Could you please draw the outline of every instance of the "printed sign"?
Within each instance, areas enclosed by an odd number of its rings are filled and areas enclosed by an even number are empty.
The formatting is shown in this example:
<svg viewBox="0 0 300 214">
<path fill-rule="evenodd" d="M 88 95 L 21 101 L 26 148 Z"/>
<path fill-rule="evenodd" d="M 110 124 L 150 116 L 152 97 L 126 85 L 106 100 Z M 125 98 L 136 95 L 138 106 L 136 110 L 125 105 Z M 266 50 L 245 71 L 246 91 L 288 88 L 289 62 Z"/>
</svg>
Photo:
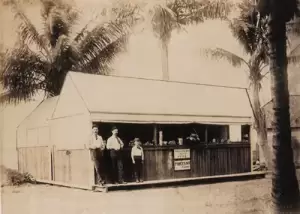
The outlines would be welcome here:
<svg viewBox="0 0 300 214">
<path fill-rule="evenodd" d="M 190 168 L 190 160 L 176 160 L 178 161 L 174 161 L 174 167 L 175 171 L 186 170 L 190 170 L 191 166 Z"/>
<path fill-rule="evenodd" d="M 190 149 L 174 149 L 174 159 L 190 159 Z"/>
</svg>

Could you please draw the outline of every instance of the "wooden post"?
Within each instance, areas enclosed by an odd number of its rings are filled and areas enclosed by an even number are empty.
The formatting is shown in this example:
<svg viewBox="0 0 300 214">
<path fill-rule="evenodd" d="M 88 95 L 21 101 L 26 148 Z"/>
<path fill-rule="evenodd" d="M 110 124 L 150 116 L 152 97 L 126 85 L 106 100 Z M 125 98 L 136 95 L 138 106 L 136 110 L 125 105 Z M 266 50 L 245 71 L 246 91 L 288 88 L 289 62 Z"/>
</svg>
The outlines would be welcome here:
<svg viewBox="0 0 300 214">
<path fill-rule="evenodd" d="M 251 172 L 255 171 L 254 170 L 253 160 L 254 161 L 253 155 L 253 151 L 254 149 L 252 144 L 254 143 L 252 141 L 253 137 L 252 137 L 254 133 L 255 135 L 255 131 L 253 127 L 254 126 L 250 126 L 249 138 L 250 150 L 250 156 Z M 255 151 L 257 151 L 256 147 L 256 143 L 255 146 Z"/>
<path fill-rule="evenodd" d="M 51 180 L 54 181 L 55 181 L 55 162 L 56 164 L 55 159 L 55 145 L 52 145 L 52 156 L 51 160 L 52 168 L 51 167 L 52 173 Z"/>
<path fill-rule="evenodd" d="M 161 129 L 159 132 L 159 145 L 162 146 L 163 144 L 163 132 Z"/>
<path fill-rule="evenodd" d="M 48 144 L 47 148 L 48 150 L 48 155 L 49 169 L 49 173 L 48 171 L 49 175 L 48 176 L 50 177 L 48 178 L 51 182 L 52 180 L 52 156 L 51 158 L 52 154 L 52 147 Z"/>
<path fill-rule="evenodd" d="M 154 124 L 153 133 L 153 140 L 155 145 L 159 144 L 158 143 L 157 141 L 157 137 L 158 129 L 157 124 Z"/>
<path fill-rule="evenodd" d="M 16 130 L 16 144 L 17 158 L 17 164 L 18 172 L 20 172 L 20 167 L 21 169 L 20 164 L 20 157 L 18 156 L 20 156 L 19 152 L 18 141 L 18 131 L 19 125 Z M 26 138 L 27 140 L 27 135 Z"/>
<path fill-rule="evenodd" d="M 205 143 L 208 143 L 208 127 L 209 126 L 205 125 Z"/>
<path fill-rule="evenodd" d="M 86 147 L 86 144 L 84 144 L 84 147 L 85 149 L 88 153 L 88 159 L 87 164 L 88 162 L 89 180 L 89 185 L 91 189 L 95 189 L 94 188 L 96 182 L 95 181 L 94 164 L 92 160 L 91 153 L 89 149 L 89 148 Z M 90 130 L 92 130 L 93 124 L 94 121 L 90 120 Z"/>
</svg>

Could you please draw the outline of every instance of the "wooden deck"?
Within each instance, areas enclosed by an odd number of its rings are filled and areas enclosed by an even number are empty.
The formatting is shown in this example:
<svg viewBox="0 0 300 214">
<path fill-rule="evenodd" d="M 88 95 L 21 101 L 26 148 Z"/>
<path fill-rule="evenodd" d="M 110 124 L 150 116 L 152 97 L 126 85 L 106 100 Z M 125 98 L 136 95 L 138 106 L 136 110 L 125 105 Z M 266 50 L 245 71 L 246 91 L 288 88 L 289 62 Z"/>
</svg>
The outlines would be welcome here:
<svg viewBox="0 0 300 214">
<path fill-rule="evenodd" d="M 249 173 L 243 173 L 228 175 L 221 175 L 202 177 L 187 178 L 175 179 L 160 180 L 152 181 L 145 181 L 141 183 L 136 183 L 132 182 L 124 184 L 108 184 L 104 186 L 95 185 L 94 187 L 94 191 L 99 191 L 104 192 L 120 190 L 131 190 L 151 188 L 162 187 L 169 187 L 182 186 L 202 184 L 208 184 L 220 182 L 237 181 L 241 181 L 255 179 L 265 178 L 267 172 L 251 172 Z"/>
</svg>

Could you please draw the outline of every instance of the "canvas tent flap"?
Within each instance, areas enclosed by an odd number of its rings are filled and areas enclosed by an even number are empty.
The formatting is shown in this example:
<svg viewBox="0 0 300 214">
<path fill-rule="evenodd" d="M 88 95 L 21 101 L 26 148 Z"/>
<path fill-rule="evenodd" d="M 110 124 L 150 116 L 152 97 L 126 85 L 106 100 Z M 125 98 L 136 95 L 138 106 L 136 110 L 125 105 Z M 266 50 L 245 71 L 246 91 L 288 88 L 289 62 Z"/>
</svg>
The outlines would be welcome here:
<svg viewBox="0 0 300 214">
<path fill-rule="evenodd" d="M 69 72 L 67 78 L 71 79 L 70 83 L 74 84 L 79 96 L 81 97 L 92 117 L 92 120 L 113 121 L 157 122 L 187 123 L 194 122 L 213 123 L 217 122 L 226 123 L 249 123 L 252 113 L 246 89 L 195 84 L 142 79 L 122 77 L 107 76 L 86 74 L 75 72 Z"/>
</svg>

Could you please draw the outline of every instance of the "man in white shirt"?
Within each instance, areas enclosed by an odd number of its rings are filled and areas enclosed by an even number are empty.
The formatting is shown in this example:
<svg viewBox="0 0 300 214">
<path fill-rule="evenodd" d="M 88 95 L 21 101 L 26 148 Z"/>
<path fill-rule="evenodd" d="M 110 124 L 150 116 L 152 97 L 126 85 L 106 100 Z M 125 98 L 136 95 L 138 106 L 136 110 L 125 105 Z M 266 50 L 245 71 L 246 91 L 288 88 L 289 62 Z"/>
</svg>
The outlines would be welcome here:
<svg viewBox="0 0 300 214">
<path fill-rule="evenodd" d="M 124 144 L 120 138 L 118 136 L 118 131 L 117 127 L 113 127 L 112 130 L 112 135 L 107 141 L 107 148 L 109 151 L 112 164 L 112 169 L 111 167 L 112 173 L 111 171 L 112 182 L 115 183 L 125 183 L 123 179 L 123 164 L 122 160 L 121 151 L 123 148 Z"/>
<path fill-rule="evenodd" d="M 89 139 L 89 141 L 87 145 L 87 147 L 90 151 L 91 158 L 94 164 L 95 172 L 96 170 L 97 183 L 102 185 L 105 184 L 105 180 L 103 176 L 104 174 L 104 169 L 105 165 L 104 160 L 104 156 L 105 144 L 103 141 L 102 137 L 99 135 L 98 134 L 98 128 L 97 126 L 93 126 L 92 130 L 92 134 Z"/>
</svg>

